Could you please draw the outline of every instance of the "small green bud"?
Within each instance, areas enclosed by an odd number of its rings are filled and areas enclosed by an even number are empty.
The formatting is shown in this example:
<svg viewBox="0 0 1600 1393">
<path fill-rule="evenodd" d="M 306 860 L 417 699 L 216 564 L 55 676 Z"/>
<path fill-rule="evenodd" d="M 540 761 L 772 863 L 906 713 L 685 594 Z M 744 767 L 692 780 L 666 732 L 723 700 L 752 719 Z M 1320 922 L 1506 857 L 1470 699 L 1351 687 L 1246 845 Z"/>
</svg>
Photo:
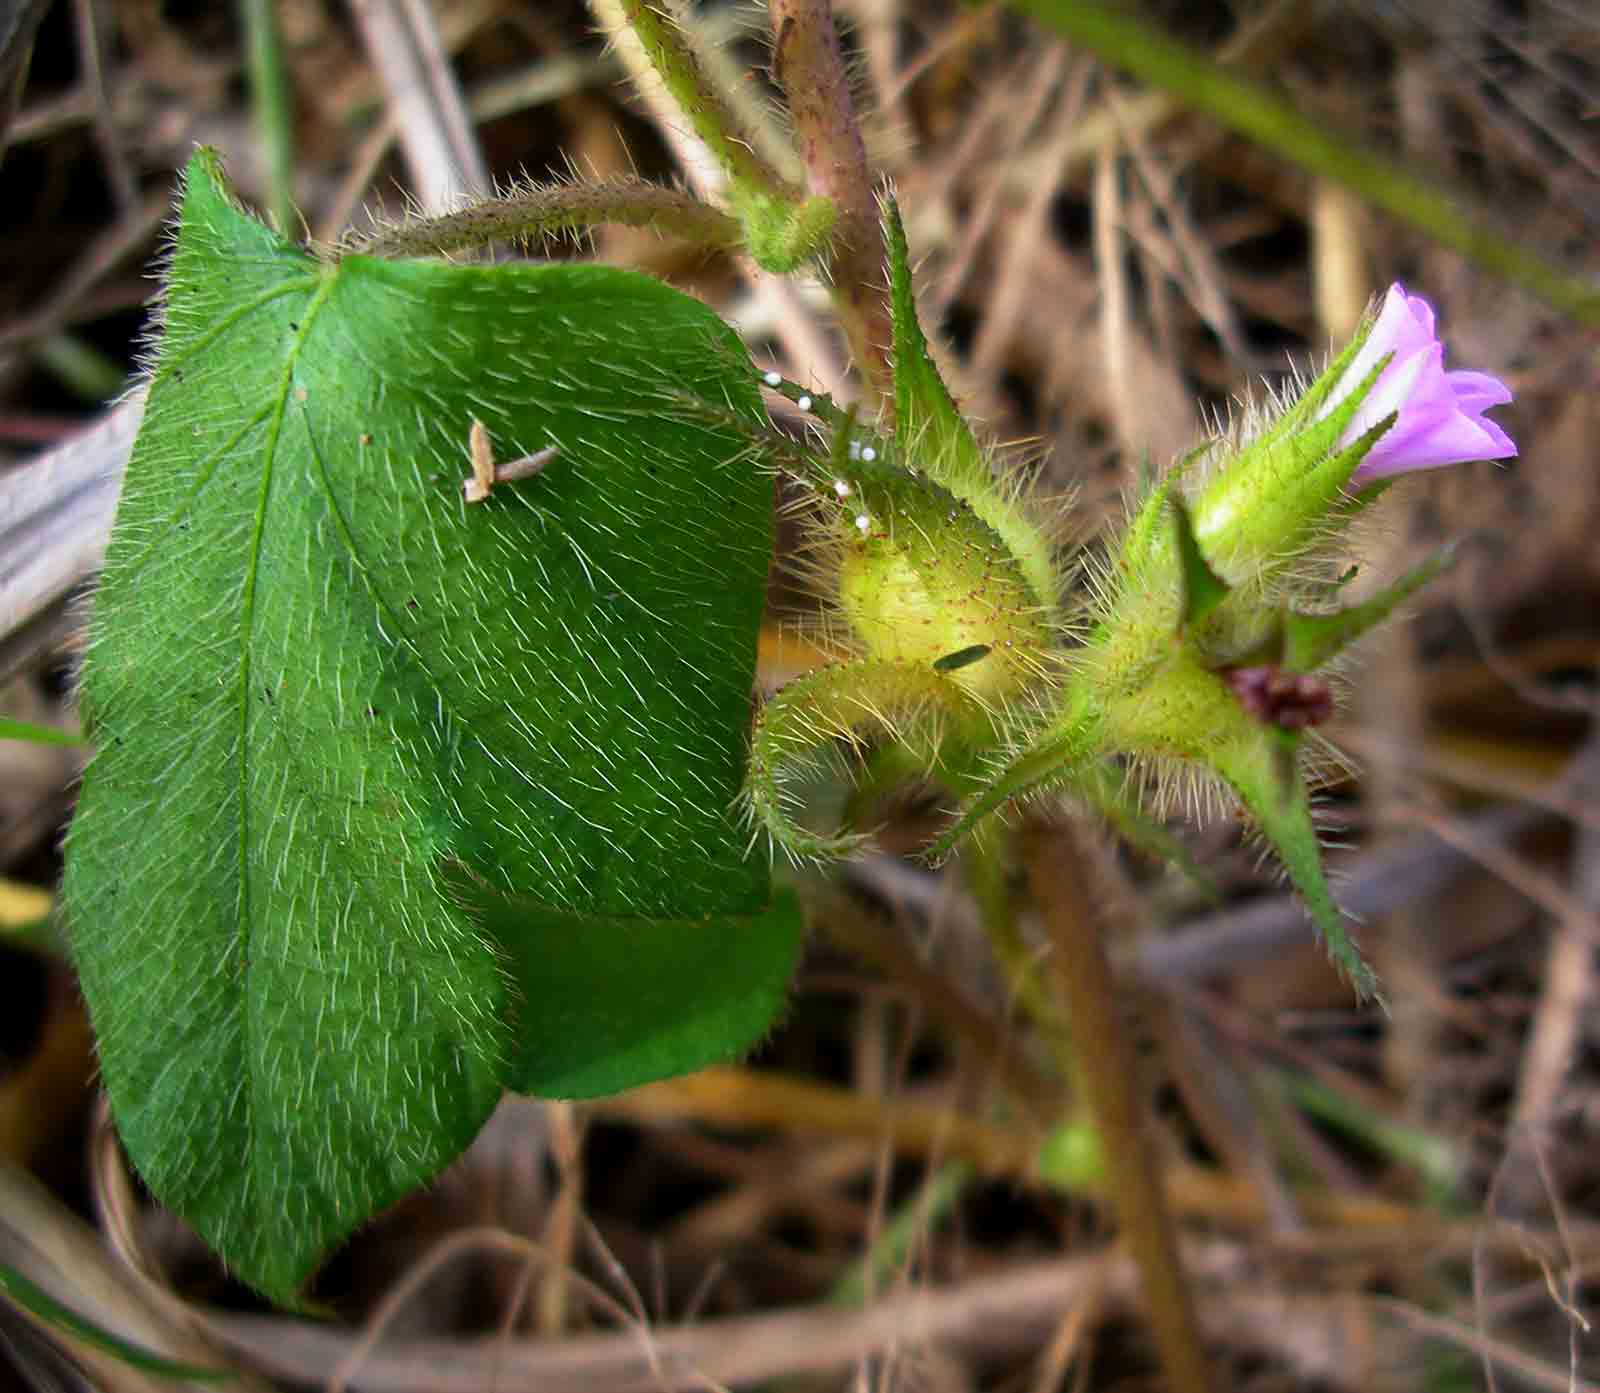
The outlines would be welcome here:
<svg viewBox="0 0 1600 1393">
<path fill-rule="evenodd" d="M 1091 1190 L 1103 1186 L 1106 1179 L 1105 1158 L 1099 1132 L 1088 1121 L 1070 1121 L 1056 1127 L 1040 1146 L 1036 1159 L 1037 1172 L 1047 1184 L 1069 1191 Z"/>
<path fill-rule="evenodd" d="M 1224 464 L 1191 504 L 1194 534 L 1204 554 L 1225 580 L 1237 584 L 1271 575 L 1291 565 L 1327 527 L 1363 457 L 1394 420 L 1388 416 L 1347 446 L 1340 439 L 1383 370 L 1381 362 L 1344 401 L 1324 418 L 1295 431 L 1274 430 Z"/>
<path fill-rule="evenodd" d="M 965 503 L 927 481 L 908 475 L 904 479 L 839 485 L 845 489 L 837 532 L 841 550 L 837 593 L 839 609 L 871 659 L 929 667 L 983 701 L 1003 701 L 1020 693 L 1044 668 L 1051 645 L 1050 629 L 1016 560 L 993 530 Z"/>
</svg>

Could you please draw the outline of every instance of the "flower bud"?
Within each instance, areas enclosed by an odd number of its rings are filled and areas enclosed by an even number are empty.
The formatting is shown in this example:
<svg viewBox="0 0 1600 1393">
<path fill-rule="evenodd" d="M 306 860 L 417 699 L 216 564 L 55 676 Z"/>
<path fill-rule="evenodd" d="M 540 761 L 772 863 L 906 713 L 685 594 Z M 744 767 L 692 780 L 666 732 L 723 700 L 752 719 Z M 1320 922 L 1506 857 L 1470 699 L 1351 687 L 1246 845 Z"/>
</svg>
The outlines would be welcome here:
<svg viewBox="0 0 1600 1393">
<path fill-rule="evenodd" d="M 1191 504 L 1196 537 L 1211 563 L 1233 584 L 1287 568 L 1349 508 L 1341 507 L 1353 493 L 1397 474 L 1476 459 L 1502 459 L 1516 454 L 1514 442 L 1484 411 L 1512 400 L 1506 384 L 1485 373 L 1443 370 L 1443 346 L 1435 336 L 1433 311 L 1426 301 L 1395 284 L 1353 341 L 1302 395 L 1218 468 Z"/>
<path fill-rule="evenodd" d="M 1393 413 L 1394 422 L 1368 451 L 1350 481 L 1354 488 L 1397 474 L 1475 460 L 1505 459 L 1517 455 L 1517 446 L 1500 426 L 1483 415 L 1488 408 L 1510 403 L 1513 395 L 1504 383 L 1491 375 L 1463 370 L 1443 370 L 1444 347 L 1435 336 L 1433 308 L 1422 297 L 1407 294 L 1399 282 L 1391 286 L 1367 336 L 1330 396 L 1330 406 L 1358 385 L 1384 358 L 1388 360 L 1347 428 L 1340 444 L 1347 444 Z"/>
<path fill-rule="evenodd" d="M 837 606 L 870 659 L 913 664 L 940 671 L 979 700 L 1005 701 L 1019 693 L 1042 669 L 1053 643 L 1048 620 L 1015 558 L 997 533 L 979 518 L 970 505 L 924 479 L 908 477 L 903 481 L 863 482 L 847 496 L 836 532 L 840 543 Z"/>
</svg>

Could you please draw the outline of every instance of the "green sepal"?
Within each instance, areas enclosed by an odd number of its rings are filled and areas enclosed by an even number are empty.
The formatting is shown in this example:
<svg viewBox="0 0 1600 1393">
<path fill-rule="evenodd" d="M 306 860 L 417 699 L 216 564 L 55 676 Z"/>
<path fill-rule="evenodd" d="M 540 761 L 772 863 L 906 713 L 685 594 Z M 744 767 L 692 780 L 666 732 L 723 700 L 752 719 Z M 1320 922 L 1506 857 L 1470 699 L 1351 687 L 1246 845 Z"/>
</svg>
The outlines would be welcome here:
<svg viewBox="0 0 1600 1393">
<path fill-rule="evenodd" d="M 1230 593 L 1231 587 L 1217 575 L 1204 556 L 1197 541 L 1189 509 L 1181 497 L 1173 493 L 1169 504 L 1174 521 L 1181 570 L 1182 592 L 1181 631 L 1187 632 L 1207 617 Z"/>
<path fill-rule="evenodd" d="M 1050 673 L 1053 633 L 1027 577 L 1005 541 L 975 508 L 933 480 L 904 471 L 883 476 L 881 462 L 834 455 L 830 481 L 818 490 L 817 505 L 827 518 L 838 560 L 835 604 L 866 654 L 879 661 L 916 663 L 931 675 L 945 676 L 984 700 L 1002 704 Z M 958 666 L 936 670 L 935 665 L 959 652 L 970 655 Z"/>
<path fill-rule="evenodd" d="M 1301 431 L 1314 419 L 1365 343 L 1376 318 L 1369 315 L 1351 340 L 1306 389 L 1253 443 L 1259 447 L 1267 447 L 1290 435 Z M 1353 396 L 1358 404 L 1366 395 L 1365 390 L 1358 390 Z M 1367 380 L 1367 384 L 1376 380 L 1386 361 Z"/>
<path fill-rule="evenodd" d="M 1119 571 L 1133 571 L 1145 562 L 1165 538 L 1165 510 L 1193 465 L 1212 447 L 1203 445 L 1186 453 L 1158 478 L 1153 477 L 1146 467 L 1142 466 L 1136 492 L 1136 501 L 1130 509 L 1130 518 L 1117 551 L 1116 563 Z"/>
<path fill-rule="evenodd" d="M 1326 416 L 1290 433 L 1288 423 L 1307 420 L 1304 398 L 1224 466 L 1191 502 L 1195 533 L 1215 567 L 1240 579 L 1290 564 L 1332 513 L 1348 516 L 1365 507 L 1376 494 L 1348 495 L 1347 485 L 1375 443 L 1394 423 L 1397 414 L 1392 412 L 1341 450 L 1338 443 L 1393 357 L 1387 354 Z"/>
<path fill-rule="evenodd" d="M 1252 722 L 1248 730 L 1242 730 L 1213 749 L 1210 762 L 1246 806 L 1266 840 L 1272 845 L 1305 905 L 1333 963 L 1361 999 L 1377 996 L 1378 980 L 1346 929 L 1344 918 L 1328 886 L 1322 868 L 1319 843 L 1310 812 L 1309 797 L 1297 766 L 1299 734 Z"/>
<path fill-rule="evenodd" d="M 918 765 L 924 771 L 936 770 L 945 742 L 980 745 L 989 731 L 989 717 L 980 704 L 954 682 L 922 664 L 865 660 L 822 668 L 790 682 L 763 706 L 752 736 L 744 797 L 753 824 L 794 860 L 831 860 L 854 853 L 867 840 L 863 834 L 823 834 L 799 824 L 793 812 L 802 802 L 797 785 L 823 778 L 842 777 L 854 786 L 860 779 L 859 759 L 875 736 L 902 748 L 889 759 L 896 780 Z"/>
<path fill-rule="evenodd" d="M 968 496 L 990 484 L 988 464 L 977 441 L 960 412 L 931 355 L 917 315 L 907 240 L 895 200 L 888 196 L 883 203 L 885 240 L 889 261 L 893 342 L 896 441 L 904 453 L 927 460 L 923 468 L 960 496 Z"/>
<path fill-rule="evenodd" d="M 1176 468 L 1143 495 L 1142 500 L 1133 512 L 1116 552 L 1114 573 L 1123 586 L 1136 585 L 1144 578 L 1144 572 L 1170 535 L 1167 529 L 1169 503 L 1177 496 L 1176 487 L 1180 474 Z"/>
<path fill-rule="evenodd" d="M 1328 614 L 1308 615 L 1287 611 L 1283 620 L 1281 665 L 1290 672 L 1307 673 L 1318 670 L 1352 643 L 1384 620 L 1401 604 L 1453 564 L 1455 548 L 1447 545 L 1378 594 L 1359 604 Z"/>
<path fill-rule="evenodd" d="M 995 481 L 987 457 L 958 408 L 931 355 L 917 316 L 907 241 L 895 200 L 887 196 L 883 202 L 885 242 L 889 259 L 895 399 L 895 440 L 903 460 L 962 500 L 1005 541 L 1040 605 L 1051 605 L 1057 590 L 1050 544 L 1013 499 Z"/>
<path fill-rule="evenodd" d="M 987 785 L 965 805 L 955 822 L 940 835 L 923 854 L 935 864 L 949 855 L 963 838 L 973 833 L 985 818 L 1016 798 L 1073 786 L 1081 779 L 1086 763 L 1098 757 L 1099 716 L 1086 703 L 1078 702 L 1068 707 L 1072 714 L 1052 727 L 990 779 Z"/>
<path fill-rule="evenodd" d="M 1117 696 L 1104 705 L 1101 750 L 1163 761 L 1177 759 L 1209 769 L 1232 789 L 1280 857 L 1326 943 L 1329 955 L 1362 996 L 1373 994 L 1377 982 L 1345 931 L 1343 920 L 1324 879 L 1306 789 L 1297 765 L 1298 735 L 1258 721 L 1247 712 L 1219 674 L 1204 667 L 1197 654 L 1184 645 L 1143 687 Z"/>
</svg>

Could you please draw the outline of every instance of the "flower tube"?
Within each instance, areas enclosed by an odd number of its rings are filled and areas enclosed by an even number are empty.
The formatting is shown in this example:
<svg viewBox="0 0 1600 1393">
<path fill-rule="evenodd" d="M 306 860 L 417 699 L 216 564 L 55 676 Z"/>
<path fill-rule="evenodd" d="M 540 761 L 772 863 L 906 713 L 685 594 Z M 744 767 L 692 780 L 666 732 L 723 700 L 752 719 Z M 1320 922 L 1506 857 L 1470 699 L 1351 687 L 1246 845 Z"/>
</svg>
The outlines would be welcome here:
<svg viewBox="0 0 1600 1393">
<path fill-rule="evenodd" d="M 1516 443 L 1484 412 L 1513 400 L 1509 387 L 1491 374 L 1443 368 L 1444 348 L 1436 336 L 1434 311 L 1427 301 L 1395 283 L 1390 288 L 1369 334 L 1319 413 L 1319 419 L 1330 413 L 1389 355 L 1389 361 L 1341 436 L 1340 447 L 1349 446 L 1393 412 L 1397 418 L 1372 446 L 1349 481 L 1354 490 L 1394 475 L 1475 460 L 1503 459 L 1517 455 Z"/>
</svg>

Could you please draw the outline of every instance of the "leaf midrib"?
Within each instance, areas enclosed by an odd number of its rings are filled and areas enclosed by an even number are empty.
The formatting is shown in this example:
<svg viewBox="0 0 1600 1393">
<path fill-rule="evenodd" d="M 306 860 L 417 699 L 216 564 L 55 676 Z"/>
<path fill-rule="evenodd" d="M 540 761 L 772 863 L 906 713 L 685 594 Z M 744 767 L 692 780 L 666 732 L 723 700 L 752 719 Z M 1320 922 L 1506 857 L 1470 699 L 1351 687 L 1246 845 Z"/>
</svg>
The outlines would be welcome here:
<svg viewBox="0 0 1600 1393">
<path fill-rule="evenodd" d="M 289 279 L 236 306 L 179 353 L 162 357 L 151 374 L 148 386 L 152 389 L 174 375 L 226 332 L 255 311 L 289 294 L 306 290 L 317 282 L 314 276 L 301 275 Z M 237 428 L 204 462 L 192 484 L 161 524 L 153 529 L 144 546 L 121 564 L 128 576 L 135 575 L 160 544 L 165 535 L 192 506 L 232 449 L 269 414 L 272 409 L 270 403 Z"/>
<path fill-rule="evenodd" d="M 250 1155 L 245 1164 L 253 1165 L 262 1152 L 264 1115 L 261 1095 L 265 1071 L 260 1066 L 256 1054 L 259 1032 L 255 1006 L 261 994 L 251 991 L 247 976 L 254 970 L 254 923 L 252 914 L 249 787 L 251 756 L 249 737 L 251 677 L 256 609 L 256 588 L 276 468 L 276 456 L 297 360 L 339 273 L 336 268 L 328 268 L 300 319 L 285 358 L 277 398 L 271 405 L 256 512 L 246 559 L 245 583 L 241 598 L 238 739 L 239 743 L 238 774 L 240 919 L 244 936 L 246 968 L 243 1053 L 248 1076 Z M 266 1195 L 266 1188 L 257 1186 L 256 1195 Z"/>
</svg>

